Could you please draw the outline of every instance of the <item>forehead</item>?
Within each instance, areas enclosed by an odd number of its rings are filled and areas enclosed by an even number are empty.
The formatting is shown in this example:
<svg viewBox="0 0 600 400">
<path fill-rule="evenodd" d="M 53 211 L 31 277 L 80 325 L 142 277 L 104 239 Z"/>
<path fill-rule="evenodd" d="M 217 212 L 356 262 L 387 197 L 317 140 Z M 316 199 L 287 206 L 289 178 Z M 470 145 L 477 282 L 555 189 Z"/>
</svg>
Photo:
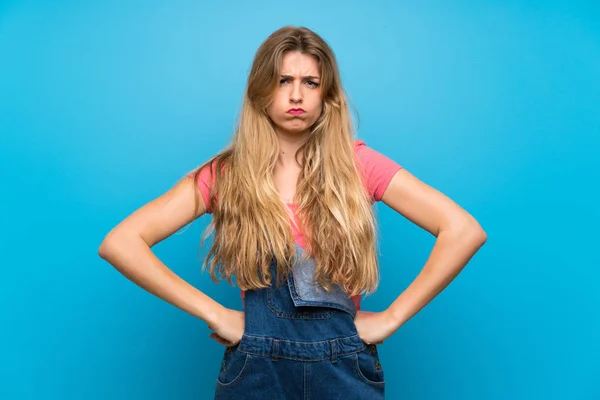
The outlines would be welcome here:
<svg viewBox="0 0 600 400">
<path fill-rule="evenodd" d="M 319 76 L 319 66 L 316 58 L 311 55 L 302 53 L 298 51 L 292 51 L 284 54 L 282 59 L 281 68 L 281 75 L 304 76 Z"/>
</svg>

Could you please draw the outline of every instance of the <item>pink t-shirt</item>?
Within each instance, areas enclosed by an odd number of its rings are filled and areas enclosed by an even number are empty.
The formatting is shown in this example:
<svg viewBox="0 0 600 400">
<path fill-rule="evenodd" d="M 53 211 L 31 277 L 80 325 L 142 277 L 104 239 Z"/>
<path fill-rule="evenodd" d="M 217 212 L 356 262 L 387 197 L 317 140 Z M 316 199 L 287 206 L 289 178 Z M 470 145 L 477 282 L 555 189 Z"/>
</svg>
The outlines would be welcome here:
<svg viewBox="0 0 600 400">
<path fill-rule="evenodd" d="M 399 164 L 382 154 L 367 146 L 363 140 L 355 140 L 355 151 L 359 168 L 362 174 L 365 185 L 373 203 L 380 201 L 389 183 L 396 172 L 402 168 Z M 211 175 L 211 171 L 206 167 L 199 173 L 198 186 L 205 204 L 207 213 L 211 213 L 211 206 L 209 201 L 210 185 L 212 184 Z M 296 211 L 296 205 L 292 203 L 286 203 L 293 217 L 292 230 L 295 242 L 301 247 L 305 247 L 305 238 L 300 228 L 299 220 Z M 353 299 L 358 309 L 360 309 L 360 296 L 354 296 Z M 244 298 L 244 292 L 241 290 L 241 297 Z"/>
</svg>

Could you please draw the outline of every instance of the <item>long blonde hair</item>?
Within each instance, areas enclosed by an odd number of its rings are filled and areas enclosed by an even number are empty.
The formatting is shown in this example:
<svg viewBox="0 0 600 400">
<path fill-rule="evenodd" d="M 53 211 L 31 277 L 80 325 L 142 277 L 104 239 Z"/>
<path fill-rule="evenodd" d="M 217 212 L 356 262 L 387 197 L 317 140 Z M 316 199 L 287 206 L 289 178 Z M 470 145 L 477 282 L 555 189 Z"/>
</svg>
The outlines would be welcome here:
<svg viewBox="0 0 600 400">
<path fill-rule="evenodd" d="M 229 146 L 195 170 L 195 182 L 201 169 L 209 166 L 215 174 L 210 194 L 213 217 L 208 230 L 214 233 L 214 241 L 203 265 L 208 267 L 212 280 L 219 281 L 219 275 L 231 284 L 234 277 L 241 290 L 269 287 L 272 277 L 268 266 L 274 261 L 277 265 L 277 282 L 287 276 L 296 257 L 295 245 L 290 224 L 290 216 L 274 185 L 273 175 L 279 151 L 276 134 L 266 110 L 279 81 L 281 61 L 285 52 L 298 51 L 316 57 L 320 70 L 323 104 L 322 113 L 311 129 L 311 134 L 295 155 L 302 168 L 298 181 L 294 200 L 307 245 L 305 250 L 316 262 L 316 281 L 327 290 L 335 283 L 352 296 L 375 291 L 379 281 L 376 235 L 376 221 L 370 198 L 366 190 L 357 163 L 354 147 L 354 131 L 335 56 L 328 44 L 314 32 L 304 27 L 283 27 L 269 36 L 257 50 L 249 76 L 237 129 Z"/>
</svg>

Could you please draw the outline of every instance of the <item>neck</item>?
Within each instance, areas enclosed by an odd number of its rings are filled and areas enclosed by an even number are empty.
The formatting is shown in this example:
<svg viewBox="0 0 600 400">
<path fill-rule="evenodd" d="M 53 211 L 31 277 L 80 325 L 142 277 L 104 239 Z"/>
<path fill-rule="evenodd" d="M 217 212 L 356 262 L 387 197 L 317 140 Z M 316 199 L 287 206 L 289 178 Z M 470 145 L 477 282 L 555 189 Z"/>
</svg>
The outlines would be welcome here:
<svg viewBox="0 0 600 400">
<path fill-rule="evenodd" d="M 297 133 L 291 134 L 287 132 L 283 132 L 279 130 L 276 130 L 279 144 L 279 155 L 277 165 L 284 167 L 298 167 L 296 159 L 296 151 L 304 144 L 310 133 L 311 132 Z"/>
</svg>

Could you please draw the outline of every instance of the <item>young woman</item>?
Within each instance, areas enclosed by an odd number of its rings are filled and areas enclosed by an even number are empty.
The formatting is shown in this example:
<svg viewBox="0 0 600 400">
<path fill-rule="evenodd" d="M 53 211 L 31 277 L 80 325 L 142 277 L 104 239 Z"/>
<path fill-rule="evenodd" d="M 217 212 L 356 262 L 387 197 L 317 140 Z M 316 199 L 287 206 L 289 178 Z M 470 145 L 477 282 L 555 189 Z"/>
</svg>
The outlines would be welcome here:
<svg viewBox="0 0 600 400">
<path fill-rule="evenodd" d="M 111 231 L 100 246 L 99 254 L 133 282 L 164 300 L 204 320 L 214 332 L 210 336 L 226 346 L 216 385 L 216 399 L 379 399 L 384 397 L 384 375 L 376 347 L 434 298 L 457 275 L 487 238 L 477 221 L 446 196 L 415 178 L 398 164 L 355 138 L 334 54 L 321 37 L 306 28 L 285 27 L 271 34 L 257 51 L 248 80 L 239 124 L 230 146 L 207 161 L 164 194 L 135 211 Z M 361 295 L 375 291 L 379 278 L 376 250 L 376 222 L 371 205 L 379 200 L 435 236 L 437 241 L 424 267 L 411 285 L 383 312 L 359 311 Z M 214 240 L 206 259 L 211 277 L 237 283 L 244 297 L 244 312 L 225 308 L 174 274 L 151 252 L 151 247 L 207 212 L 213 215 Z"/>
</svg>

